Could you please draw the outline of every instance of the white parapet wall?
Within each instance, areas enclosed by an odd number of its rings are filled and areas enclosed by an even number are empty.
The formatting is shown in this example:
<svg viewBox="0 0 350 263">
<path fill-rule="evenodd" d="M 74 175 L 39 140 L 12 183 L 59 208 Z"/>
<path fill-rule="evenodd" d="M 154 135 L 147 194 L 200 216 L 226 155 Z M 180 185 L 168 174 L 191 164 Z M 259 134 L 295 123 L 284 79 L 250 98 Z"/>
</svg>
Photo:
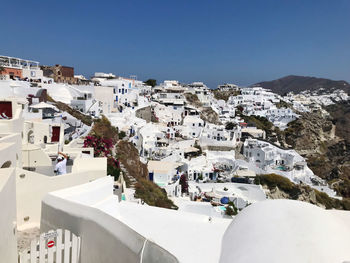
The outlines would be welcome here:
<svg viewBox="0 0 350 263">
<path fill-rule="evenodd" d="M 18 166 L 22 164 L 21 145 L 21 135 L 18 133 L 15 133 L 11 134 L 0 134 L 0 167 L 3 168 L 13 167 Z"/>
<path fill-rule="evenodd" d="M 218 141 L 216 140 L 203 137 L 200 137 L 200 146 L 203 147 L 213 146 L 216 147 L 224 147 L 235 148 L 236 144 L 237 143 L 233 140 L 229 140 L 223 141 L 224 140 Z"/>
<path fill-rule="evenodd" d="M 12 118 L 10 119 L 1 119 L 0 124 L 0 132 L 3 133 L 22 133 L 23 131 L 23 124 L 24 120 L 22 114 L 22 105 L 18 103 L 17 103 L 16 99 L 1 99 L 1 93 L 0 96 L 0 101 L 8 101 L 12 103 Z"/>
<path fill-rule="evenodd" d="M 81 255 L 81 262 L 87 263 L 98 262 L 110 263 L 121 262 L 200 262 L 205 263 L 218 262 L 220 254 L 222 236 L 232 220 L 220 218 L 213 218 L 209 216 L 133 203 L 125 201 L 118 202 L 118 198 L 113 193 L 113 178 L 105 177 L 86 184 L 50 193 L 44 199 L 42 205 L 41 232 L 45 232 L 51 229 L 63 228 L 68 229 L 82 238 Z"/>
<path fill-rule="evenodd" d="M 15 168 L 2 168 L 0 171 L 0 205 L 1 209 L 0 216 L 0 262 L 13 263 L 17 262 L 17 244 L 16 221 L 16 195 L 15 172 Z"/>
<path fill-rule="evenodd" d="M 63 228 L 68 229 L 80 237 L 82 241 L 81 245 L 80 258 L 80 263 L 89 263 L 102 262 L 107 263 L 142 262 L 146 263 L 157 262 L 174 263 L 179 261 L 172 254 L 148 239 L 138 233 L 124 223 L 117 219 L 111 210 L 118 204 L 118 200 L 117 196 L 113 195 L 113 179 L 110 177 L 105 177 L 88 184 L 78 186 L 62 190 L 48 194 L 43 200 L 42 205 L 41 232 L 45 232 L 51 229 Z M 107 208 L 111 213 L 106 212 Z"/>
<path fill-rule="evenodd" d="M 82 165 L 75 164 L 73 172 L 68 174 L 56 176 L 48 176 L 18 168 L 16 168 L 17 205 L 17 214 L 18 228 L 22 229 L 39 226 L 40 222 L 41 208 L 41 201 L 47 193 L 61 189 L 86 183 L 105 176 L 107 175 L 107 158 L 83 158 L 76 161 Z"/>
</svg>

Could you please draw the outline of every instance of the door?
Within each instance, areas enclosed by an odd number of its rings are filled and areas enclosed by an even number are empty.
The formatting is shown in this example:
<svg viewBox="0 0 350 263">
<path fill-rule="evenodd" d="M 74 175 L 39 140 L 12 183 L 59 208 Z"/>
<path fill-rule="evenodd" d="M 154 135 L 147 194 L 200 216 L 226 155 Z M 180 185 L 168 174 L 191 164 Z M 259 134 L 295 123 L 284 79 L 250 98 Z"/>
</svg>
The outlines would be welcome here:
<svg viewBox="0 0 350 263">
<path fill-rule="evenodd" d="M 60 127 L 56 126 L 52 127 L 52 135 L 51 142 L 59 142 L 60 136 Z"/>
</svg>

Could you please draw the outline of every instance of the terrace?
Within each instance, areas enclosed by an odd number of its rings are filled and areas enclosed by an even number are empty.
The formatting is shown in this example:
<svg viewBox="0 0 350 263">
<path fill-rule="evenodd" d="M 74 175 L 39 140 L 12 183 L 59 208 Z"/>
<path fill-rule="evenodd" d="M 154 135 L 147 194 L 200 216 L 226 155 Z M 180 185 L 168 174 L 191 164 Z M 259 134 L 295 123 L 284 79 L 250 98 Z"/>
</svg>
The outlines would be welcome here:
<svg viewBox="0 0 350 263">
<path fill-rule="evenodd" d="M 28 60 L 12 57 L 4 56 L 0 56 L 0 66 L 12 68 L 23 69 L 39 69 L 39 62 L 35 61 Z"/>
</svg>

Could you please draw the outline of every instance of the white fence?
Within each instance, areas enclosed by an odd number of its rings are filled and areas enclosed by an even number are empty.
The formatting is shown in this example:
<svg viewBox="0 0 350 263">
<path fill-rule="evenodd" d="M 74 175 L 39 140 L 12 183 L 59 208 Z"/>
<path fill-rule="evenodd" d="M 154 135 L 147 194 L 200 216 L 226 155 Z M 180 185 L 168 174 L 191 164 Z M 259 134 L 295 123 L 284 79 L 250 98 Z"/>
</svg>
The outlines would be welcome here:
<svg viewBox="0 0 350 263">
<path fill-rule="evenodd" d="M 46 233 L 41 234 L 39 240 L 32 240 L 30 248 L 24 251 L 19 254 L 19 263 L 79 263 L 80 245 L 81 239 L 72 233 L 68 230 L 59 229 L 55 231 L 52 230 Z"/>
</svg>

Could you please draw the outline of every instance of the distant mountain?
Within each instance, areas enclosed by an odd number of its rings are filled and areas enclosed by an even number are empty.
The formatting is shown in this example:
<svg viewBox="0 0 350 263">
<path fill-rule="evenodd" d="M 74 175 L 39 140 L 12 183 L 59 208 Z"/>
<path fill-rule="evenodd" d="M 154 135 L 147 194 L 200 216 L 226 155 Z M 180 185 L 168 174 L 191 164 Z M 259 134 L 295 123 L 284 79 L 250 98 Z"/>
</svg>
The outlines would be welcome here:
<svg viewBox="0 0 350 263">
<path fill-rule="evenodd" d="M 251 86 L 260 86 L 264 88 L 270 89 L 274 92 L 282 95 L 289 92 L 293 91 L 295 93 L 299 93 L 302 91 L 308 90 L 313 91 L 318 90 L 322 88 L 327 92 L 331 92 L 336 89 L 341 89 L 350 94 L 350 84 L 344 80 L 336 81 L 328 79 L 312 77 L 291 75 L 282 78 L 270 81 L 266 81 L 255 84 Z"/>
</svg>

